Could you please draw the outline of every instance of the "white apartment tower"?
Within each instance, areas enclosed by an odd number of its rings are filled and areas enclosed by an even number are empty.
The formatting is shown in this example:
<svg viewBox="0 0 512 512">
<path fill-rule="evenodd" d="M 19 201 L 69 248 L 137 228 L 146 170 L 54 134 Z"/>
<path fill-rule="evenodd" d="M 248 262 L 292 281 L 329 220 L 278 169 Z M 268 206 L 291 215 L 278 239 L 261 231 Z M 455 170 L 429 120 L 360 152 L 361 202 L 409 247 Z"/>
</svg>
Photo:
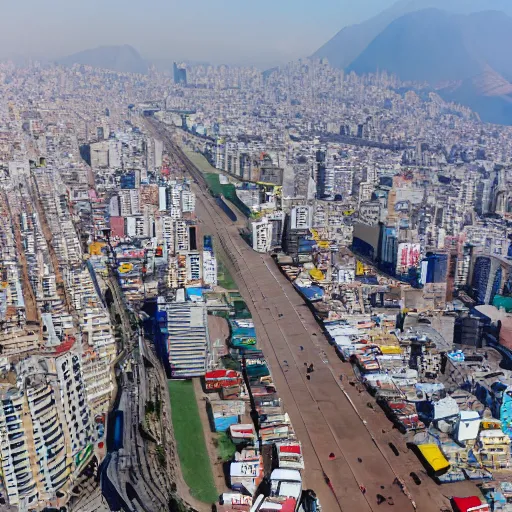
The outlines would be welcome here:
<svg viewBox="0 0 512 512">
<path fill-rule="evenodd" d="M 310 229 L 312 224 L 311 213 L 311 208 L 306 205 L 299 205 L 292 208 L 291 213 L 291 230 L 300 229 Z"/>
<path fill-rule="evenodd" d="M 162 218 L 163 230 L 163 238 L 167 248 L 169 254 L 174 254 L 175 251 L 174 244 L 175 241 L 174 236 L 175 231 L 174 226 L 174 220 L 168 216 Z"/>
<path fill-rule="evenodd" d="M 206 285 L 213 286 L 217 286 L 217 262 L 216 258 L 212 252 L 208 251 L 203 251 L 203 280 Z"/>
<path fill-rule="evenodd" d="M 197 251 L 191 251 L 186 254 L 187 282 L 196 282 L 202 280 L 202 268 L 201 253 Z"/>
<path fill-rule="evenodd" d="M 260 222 L 254 222 L 252 225 L 252 246 L 254 250 L 258 252 L 263 253 L 270 251 L 272 243 L 272 229 L 273 225 L 267 218 L 263 218 Z"/>
<path fill-rule="evenodd" d="M 184 212 L 194 212 L 195 208 L 195 202 L 196 198 L 194 193 L 188 190 L 183 190 L 181 194 L 181 210 Z"/>
<path fill-rule="evenodd" d="M 189 244 L 189 232 L 187 222 L 179 220 L 175 222 L 175 251 L 178 252 L 183 251 L 187 251 L 190 249 Z"/>
</svg>

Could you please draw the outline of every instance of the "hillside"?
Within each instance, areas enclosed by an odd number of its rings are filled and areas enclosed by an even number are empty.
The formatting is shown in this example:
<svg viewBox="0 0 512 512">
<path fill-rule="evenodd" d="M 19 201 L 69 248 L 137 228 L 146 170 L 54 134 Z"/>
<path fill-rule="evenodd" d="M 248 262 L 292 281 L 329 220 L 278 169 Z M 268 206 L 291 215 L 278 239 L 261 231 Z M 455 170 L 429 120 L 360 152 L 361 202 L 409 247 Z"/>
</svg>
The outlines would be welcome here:
<svg viewBox="0 0 512 512">
<path fill-rule="evenodd" d="M 426 81 L 432 84 L 449 81 L 464 80 L 480 73 L 481 69 L 479 60 L 466 44 L 465 33 L 464 16 L 452 14 L 435 9 L 429 9 L 405 15 L 394 21 L 379 34 L 357 58 L 346 69 L 361 74 L 371 73 L 381 69 L 397 75 L 404 81 Z"/>
<path fill-rule="evenodd" d="M 312 57 L 321 58 L 326 57 L 333 67 L 345 68 L 349 66 L 382 31 L 391 23 L 406 14 L 429 8 L 438 8 L 453 13 L 466 14 L 488 10 L 502 11 L 512 16 L 512 3 L 508 0 L 402 0 L 365 22 L 343 28 L 312 55 Z"/>
<path fill-rule="evenodd" d="M 148 67 L 148 62 L 140 56 L 140 54 L 132 47 L 128 45 L 120 46 L 103 46 L 93 49 L 85 50 L 59 59 L 58 63 L 66 66 L 70 66 L 74 64 L 86 65 L 120 72 L 139 73 L 143 74 L 147 73 Z"/>
<path fill-rule="evenodd" d="M 443 98 L 466 105 L 476 111 L 484 121 L 500 124 L 512 124 L 512 62 L 507 51 L 512 45 L 512 18 L 500 12 L 492 11 L 480 12 L 467 15 L 453 14 L 434 9 L 429 9 L 404 15 L 387 26 L 348 67 L 348 71 L 364 74 L 385 70 L 407 81 L 426 82 L 435 87 Z"/>
</svg>

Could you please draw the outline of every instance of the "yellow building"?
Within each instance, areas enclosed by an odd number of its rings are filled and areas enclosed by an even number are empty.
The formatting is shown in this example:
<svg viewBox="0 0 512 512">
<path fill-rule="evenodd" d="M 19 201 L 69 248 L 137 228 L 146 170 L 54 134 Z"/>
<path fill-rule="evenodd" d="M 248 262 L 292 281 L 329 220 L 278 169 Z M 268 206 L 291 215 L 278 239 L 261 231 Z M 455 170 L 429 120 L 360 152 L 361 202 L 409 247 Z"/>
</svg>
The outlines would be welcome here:
<svg viewBox="0 0 512 512">
<path fill-rule="evenodd" d="M 500 429 L 493 429 L 481 430 L 478 438 L 476 442 L 474 451 L 475 455 L 484 468 L 495 469 L 504 469 L 510 467 L 511 457 L 510 458 L 511 438 Z"/>
</svg>

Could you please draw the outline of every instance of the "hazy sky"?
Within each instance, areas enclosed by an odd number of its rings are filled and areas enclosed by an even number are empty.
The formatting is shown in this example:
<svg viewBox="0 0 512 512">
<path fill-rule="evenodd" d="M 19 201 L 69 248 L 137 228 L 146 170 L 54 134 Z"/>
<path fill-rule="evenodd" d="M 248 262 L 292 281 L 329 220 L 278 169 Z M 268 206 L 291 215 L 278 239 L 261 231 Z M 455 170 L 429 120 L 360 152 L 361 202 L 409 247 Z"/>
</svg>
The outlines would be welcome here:
<svg viewBox="0 0 512 512">
<path fill-rule="evenodd" d="M 344 26 L 364 20 L 392 4 L 395 0 L 86 0 L 13 0 L 1 2 L 2 24 L 0 35 L 0 56 L 24 55 L 53 58 L 69 54 L 83 49 L 110 44 L 131 44 L 145 57 L 153 59 L 171 58 L 233 63 L 243 62 L 270 63 L 309 55 Z"/>
</svg>

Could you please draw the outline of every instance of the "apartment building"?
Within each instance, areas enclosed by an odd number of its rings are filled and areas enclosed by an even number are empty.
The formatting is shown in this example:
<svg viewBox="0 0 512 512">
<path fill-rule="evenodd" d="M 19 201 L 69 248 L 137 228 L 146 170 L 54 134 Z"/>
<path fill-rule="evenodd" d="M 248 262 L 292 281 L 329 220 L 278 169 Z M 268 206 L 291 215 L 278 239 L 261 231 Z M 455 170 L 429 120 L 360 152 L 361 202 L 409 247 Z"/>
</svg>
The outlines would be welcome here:
<svg viewBox="0 0 512 512">
<path fill-rule="evenodd" d="M 162 232 L 163 240 L 167 248 L 168 254 L 174 254 L 175 250 L 175 237 L 174 220 L 168 216 L 162 217 Z"/>
<path fill-rule="evenodd" d="M 120 216 L 124 217 L 132 215 L 140 215 L 141 212 L 140 207 L 140 202 L 139 189 L 126 189 L 118 191 L 120 210 Z"/>
<path fill-rule="evenodd" d="M 292 208 L 290 215 L 290 228 L 293 230 L 298 230 L 307 229 L 311 228 L 312 224 L 312 216 L 311 207 L 307 205 L 300 205 Z"/>
<path fill-rule="evenodd" d="M 65 432 L 66 438 L 66 443 L 70 448 L 72 457 L 75 457 L 85 450 L 90 443 L 95 440 L 95 434 L 92 423 L 92 412 L 89 406 L 87 391 L 83 373 L 83 369 L 80 354 L 73 352 L 68 352 L 52 360 L 59 385 L 59 395 L 66 426 Z"/>
<path fill-rule="evenodd" d="M 69 351 L 57 356 L 32 356 L 23 360 L 15 366 L 16 385 L 3 382 L 0 386 L 0 450 L 3 479 L 10 505 L 18 506 L 20 510 L 41 510 L 46 504 L 58 505 L 57 493 L 68 491 L 91 454 L 95 445 L 101 438 L 104 432 L 97 432 L 93 426 L 93 411 L 90 406 L 82 370 L 81 354 Z"/>
<path fill-rule="evenodd" d="M 179 285 L 178 276 L 179 278 L 178 262 L 177 258 L 173 256 L 169 256 L 166 277 L 166 281 L 168 289 L 177 289 Z"/>
<path fill-rule="evenodd" d="M 186 253 L 186 256 L 187 284 L 199 284 L 202 282 L 203 274 L 203 270 L 201 253 L 198 251 L 190 251 Z"/>
<path fill-rule="evenodd" d="M 266 218 L 264 218 L 260 221 L 252 223 L 252 246 L 255 251 L 263 253 L 270 251 L 272 244 L 272 240 L 273 224 Z"/>
<path fill-rule="evenodd" d="M 203 258 L 203 278 L 204 284 L 212 287 L 217 285 L 217 261 L 215 255 L 210 251 L 204 250 L 202 254 Z"/>
<path fill-rule="evenodd" d="M 3 478 L 9 504 L 15 506 L 37 506 L 39 496 L 33 462 L 30 457 L 29 447 L 34 443 L 31 423 L 26 398 L 20 389 L 5 385 L 0 388 L 1 405 L 0 410 L 0 447 Z"/>
<path fill-rule="evenodd" d="M 188 190 L 182 190 L 181 195 L 181 208 L 182 212 L 194 212 L 195 210 L 195 204 L 196 198 L 194 193 Z"/>
<path fill-rule="evenodd" d="M 105 411 L 108 407 L 112 398 L 114 387 L 111 365 L 117 355 L 117 347 L 108 312 L 100 297 L 87 266 L 68 272 L 67 277 L 69 289 L 79 320 L 79 326 L 82 340 L 86 350 L 82 369 L 89 400 L 95 413 Z"/>
<path fill-rule="evenodd" d="M 178 252 L 186 251 L 190 250 L 189 231 L 188 224 L 184 221 L 176 221 L 174 225 L 175 230 L 174 233 L 175 237 L 175 241 L 174 245 L 175 247 L 175 251 Z"/>
<path fill-rule="evenodd" d="M 33 439 L 35 452 L 34 459 L 34 466 L 40 470 L 33 473 L 40 491 L 40 498 L 46 499 L 55 497 L 57 491 L 68 484 L 68 480 L 71 473 L 71 459 L 69 449 L 65 442 L 63 418 L 57 404 L 54 387 L 49 383 L 46 374 L 27 377 L 31 382 L 26 387 L 26 398 L 28 402 L 28 407 L 32 421 Z"/>
</svg>

